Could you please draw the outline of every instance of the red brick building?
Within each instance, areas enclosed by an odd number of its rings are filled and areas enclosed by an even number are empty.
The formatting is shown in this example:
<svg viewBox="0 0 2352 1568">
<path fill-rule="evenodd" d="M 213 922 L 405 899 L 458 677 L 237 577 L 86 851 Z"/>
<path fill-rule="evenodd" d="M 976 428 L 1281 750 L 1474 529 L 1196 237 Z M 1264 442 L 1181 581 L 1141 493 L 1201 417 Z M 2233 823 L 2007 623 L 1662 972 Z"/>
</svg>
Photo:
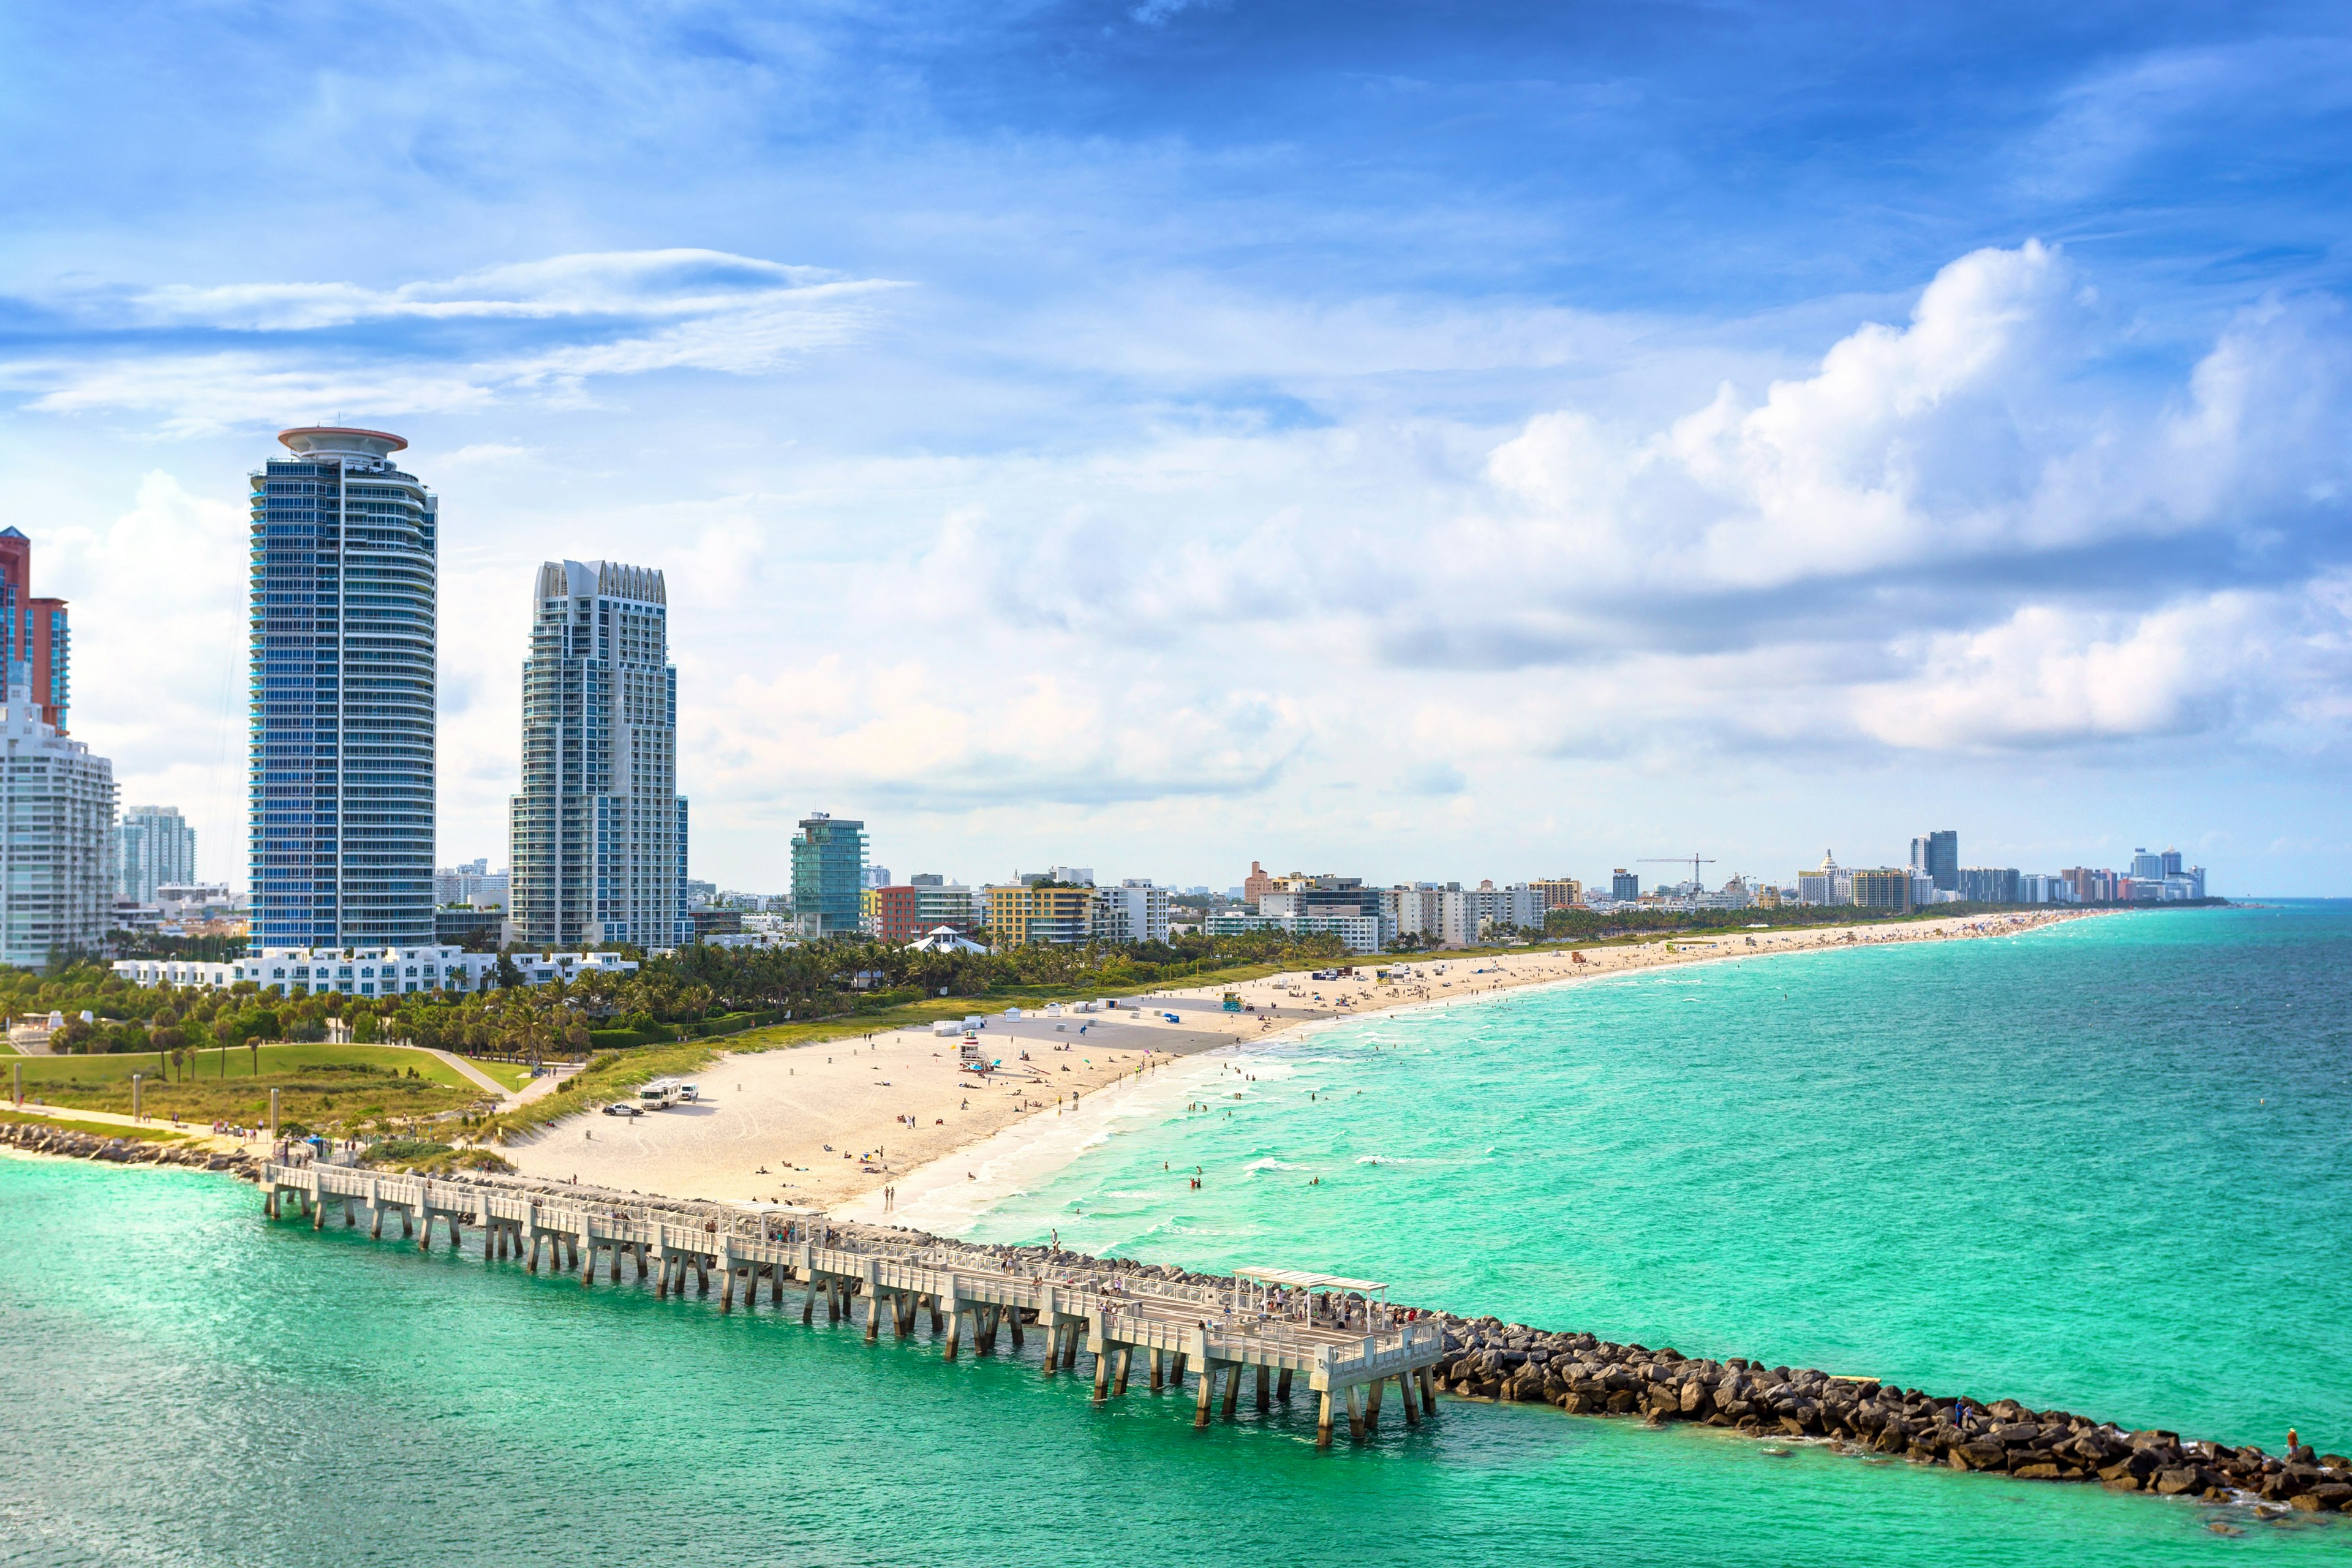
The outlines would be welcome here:
<svg viewBox="0 0 2352 1568">
<path fill-rule="evenodd" d="M 41 705 L 43 720 L 63 732 L 68 729 L 69 644 L 66 600 L 31 596 L 28 538 L 13 526 L 0 530 L 0 656 L 9 662 L 29 664 L 32 698 Z"/>
<path fill-rule="evenodd" d="M 921 919 L 919 889 L 911 885 L 885 886 L 874 890 L 875 935 L 881 942 L 896 944 L 911 942 L 924 934 L 927 929 Z"/>
</svg>

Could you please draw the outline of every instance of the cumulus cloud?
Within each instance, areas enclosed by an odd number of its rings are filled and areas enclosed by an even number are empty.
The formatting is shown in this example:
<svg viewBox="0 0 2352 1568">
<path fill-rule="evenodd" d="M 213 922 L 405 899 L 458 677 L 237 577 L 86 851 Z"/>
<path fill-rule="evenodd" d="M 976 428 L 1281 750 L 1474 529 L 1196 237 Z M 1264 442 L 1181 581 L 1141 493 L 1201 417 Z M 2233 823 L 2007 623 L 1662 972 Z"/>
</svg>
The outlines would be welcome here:
<svg viewBox="0 0 2352 1568">
<path fill-rule="evenodd" d="M 1912 676 L 1857 692 L 1855 720 L 1864 731 L 1897 747 L 1932 750 L 1997 750 L 2173 738 L 2233 731 L 2301 752 L 2342 742 L 2352 663 L 2352 579 L 2333 574 L 2293 592 L 2209 594 L 2133 616 L 2097 614 L 2040 604 L 2024 605 L 1995 626 L 1928 639 Z"/>
<path fill-rule="evenodd" d="M 2063 548 L 2118 532 L 2168 528 L 2200 521 L 2193 512 L 2150 515 L 2146 493 L 2113 490 L 2110 448 L 2121 443 L 2143 459 L 2163 445 L 2161 429 L 2133 434 L 2147 414 L 2135 389 L 2083 384 L 2097 349 L 2072 270 L 2056 250 L 2032 242 L 2015 250 L 1981 250 L 1948 265 L 1923 292 L 1906 327 L 1867 323 L 1831 347 L 1811 376 L 1776 383 L 1752 402 L 1727 384 L 1710 403 L 1654 433 L 1613 429 L 1585 410 L 1542 415 L 1495 451 L 1487 471 L 1510 534 L 1537 541 L 1580 578 L 1678 597 L 1779 589 L 1969 558 Z M 2244 431 L 2243 415 L 2221 420 L 2222 443 Z M 2291 396 L 2287 387 L 2265 382 L 2262 396 Z"/>
<path fill-rule="evenodd" d="M 1538 413 L 1463 462 L 1466 431 L 1423 422 L 1172 439 L 1005 494 L 982 471 L 926 560 L 943 582 L 988 584 L 990 613 L 1138 651 L 1206 626 L 1276 658 L 1316 658 L 1445 677 L 1557 669 L 1601 689 L 1557 712 L 1535 711 L 1493 751 L 1591 756 L 1623 748 L 1626 732 L 1748 749 L 1797 747 L 1841 735 L 1904 749 L 2037 747 L 2245 729 L 2287 699 L 2249 705 L 2216 670 L 2258 668 L 2264 616 L 2319 602 L 2310 584 L 2352 548 L 2352 335 L 2334 301 L 2273 299 L 2243 312 L 2168 381 L 2124 357 L 2136 347 L 2062 251 L 2030 243 L 1959 257 L 1930 280 L 1902 324 L 1864 322 L 1832 343 L 1809 370 L 1748 394 L 1727 383 L 1700 406 L 1645 426 L 1597 404 Z M 2289 688 L 2312 677 L 2301 660 L 2278 677 Z"/>
<path fill-rule="evenodd" d="M 42 531 L 35 540 L 37 582 L 71 603 L 73 731 L 117 762 L 117 780 L 124 805 L 156 799 L 182 805 L 205 837 L 207 865 L 226 870 L 241 838 L 246 721 L 244 685 L 246 510 L 234 500 L 193 493 L 169 472 L 151 471 L 139 479 L 131 508 L 98 528 Z"/>
</svg>

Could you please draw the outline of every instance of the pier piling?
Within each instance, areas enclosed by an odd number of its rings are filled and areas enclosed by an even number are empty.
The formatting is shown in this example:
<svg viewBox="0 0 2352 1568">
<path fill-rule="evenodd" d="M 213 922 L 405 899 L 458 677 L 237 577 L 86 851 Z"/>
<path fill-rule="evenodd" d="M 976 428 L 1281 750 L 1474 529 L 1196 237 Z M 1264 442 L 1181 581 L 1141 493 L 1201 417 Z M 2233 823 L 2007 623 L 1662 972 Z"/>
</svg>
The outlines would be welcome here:
<svg viewBox="0 0 2352 1568">
<path fill-rule="evenodd" d="M 1077 1373 L 1081 1350 L 1094 1358 L 1089 1383 L 1096 1404 L 1126 1395 L 1140 1352 L 1152 1390 L 1182 1389 L 1187 1370 L 1196 1371 L 1194 1425 L 1204 1427 L 1220 1404 L 1226 1420 L 1237 1417 L 1244 1376 L 1254 1374 L 1255 1409 L 1291 1396 L 1295 1373 L 1306 1372 L 1318 1404 L 1317 1444 L 1328 1447 L 1341 1399 L 1359 1441 L 1376 1431 L 1388 1380 L 1395 1379 L 1409 1426 L 1435 1407 L 1433 1369 L 1446 1352 L 1436 1323 L 1374 1320 L 1305 1308 L 1300 1285 L 1354 1287 L 1362 1283 L 1278 1271 L 1245 1271 L 1227 1296 L 1187 1283 L 1168 1287 L 1128 1270 L 1046 1264 L 952 1244 L 825 1239 L 798 1241 L 734 1220 L 726 1230 L 698 1214 L 690 1225 L 658 1208 L 651 1217 L 532 1198 L 495 1184 L 388 1175 L 312 1162 L 267 1163 L 259 1172 L 266 1214 L 282 1218 L 287 1196 L 320 1229 L 329 1202 L 341 1201 L 347 1227 L 356 1226 L 356 1204 L 368 1203 L 371 1236 L 382 1238 L 388 1212 L 400 1215 L 403 1237 L 429 1254 L 436 1218 L 462 1258 L 468 1223 L 480 1226 L 484 1263 L 515 1258 L 538 1273 L 543 1246 L 551 1272 L 569 1268 L 589 1289 L 601 1261 L 617 1286 L 625 1249 L 640 1283 L 650 1276 L 657 1300 L 685 1294 L 690 1272 L 698 1295 L 709 1296 L 711 1269 L 719 1272 L 719 1310 L 757 1308 L 762 1268 L 780 1309 L 786 1279 L 796 1280 L 804 1325 L 823 1295 L 828 1323 L 863 1327 L 867 1342 L 877 1342 L 886 1312 L 898 1339 L 912 1338 L 918 1315 L 929 1310 L 944 1361 L 994 1353 L 997 1332 L 1009 1325 L 1016 1351 L 1031 1321 L 1045 1330 L 1041 1374 Z M 1267 1293 L 1267 1278 L 1283 1282 L 1288 1298 Z"/>
</svg>

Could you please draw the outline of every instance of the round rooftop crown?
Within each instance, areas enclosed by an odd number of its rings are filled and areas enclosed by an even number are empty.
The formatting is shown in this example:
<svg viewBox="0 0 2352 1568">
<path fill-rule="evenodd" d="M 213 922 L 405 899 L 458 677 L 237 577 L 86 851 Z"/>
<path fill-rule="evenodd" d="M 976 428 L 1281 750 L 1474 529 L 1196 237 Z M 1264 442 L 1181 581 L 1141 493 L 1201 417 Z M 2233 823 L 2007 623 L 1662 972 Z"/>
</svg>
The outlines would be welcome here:
<svg viewBox="0 0 2352 1568">
<path fill-rule="evenodd" d="M 347 456 L 380 461 L 409 446 L 404 438 L 389 433 L 353 427 L 328 426 L 308 426 L 282 430 L 278 437 L 281 443 L 292 451 L 304 457 Z"/>
</svg>

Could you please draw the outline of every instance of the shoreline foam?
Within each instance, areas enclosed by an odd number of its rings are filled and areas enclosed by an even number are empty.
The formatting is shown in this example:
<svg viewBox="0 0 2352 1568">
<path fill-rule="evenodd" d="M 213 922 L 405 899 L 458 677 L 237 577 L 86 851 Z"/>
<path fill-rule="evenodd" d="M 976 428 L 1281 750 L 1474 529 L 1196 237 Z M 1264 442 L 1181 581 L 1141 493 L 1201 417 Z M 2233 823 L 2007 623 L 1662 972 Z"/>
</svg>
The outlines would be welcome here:
<svg viewBox="0 0 2352 1568">
<path fill-rule="evenodd" d="M 2078 910 L 2035 917 L 2021 922 L 2002 915 L 1918 923 L 1897 933 L 1879 928 L 1826 927 L 1809 931 L 1772 933 L 1782 939 L 1772 945 L 1725 950 L 1685 943 L 1671 952 L 1656 952 L 1664 942 L 1599 952 L 1636 957 L 1637 962 L 1571 963 L 1564 948 L 1514 955 L 1518 960 L 1558 959 L 1551 966 L 1570 972 L 1527 978 L 1503 968 L 1500 978 L 1464 995 L 1419 995 L 1365 1008 L 1321 1015 L 1178 1059 L 1184 1064 L 1251 1058 L 1301 1041 L 1322 1030 L 1524 994 L 1623 980 L 1671 967 L 1939 941 L 1977 940 L 2031 934 L 2114 910 Z M 1022 1119 L 933 1158 L 894 1180 L 897 1201 L 886 1210 L 878 1187 L 829 1210 L 835 1217 L 866 1224 L 898 1225 L 947 1236 L 965 1235 L 994 1205 L 1034 1189 L 1034 1184 L 1057 1174 L 1109 1136 L 1111 1119 L 1166 1070 L 1160 1067 L 1145 1076 L 1113 1082 L 1081 1099 L 1070 1112 L 1098 1131 L 1079 1138 L 1032 1131 L 1033 1118 Z M 1416 969 L 1467 962 L 1502 965 L 1506 958 L 1452 959 L 1443 951 L 1392 961 Z M 1206 992 L 1155 993 L 1181 1007 L 1206 1001 Z M 1052 1163 L 1024 1163 L 1024 1157 L 1052 1144 L 1062 1152 Z M 1286 973 L 1252 984 L 1298 983 L 1304 976 Z M 1839 941 L 1848 932 L 1866 934 L 1871 940 Z M 1216 1074 L 1203 1071 L 1195 1081 L 1206 1083 Z M 1999 922 L 2001 929 L 1971 929 Z"/>
</svg>

